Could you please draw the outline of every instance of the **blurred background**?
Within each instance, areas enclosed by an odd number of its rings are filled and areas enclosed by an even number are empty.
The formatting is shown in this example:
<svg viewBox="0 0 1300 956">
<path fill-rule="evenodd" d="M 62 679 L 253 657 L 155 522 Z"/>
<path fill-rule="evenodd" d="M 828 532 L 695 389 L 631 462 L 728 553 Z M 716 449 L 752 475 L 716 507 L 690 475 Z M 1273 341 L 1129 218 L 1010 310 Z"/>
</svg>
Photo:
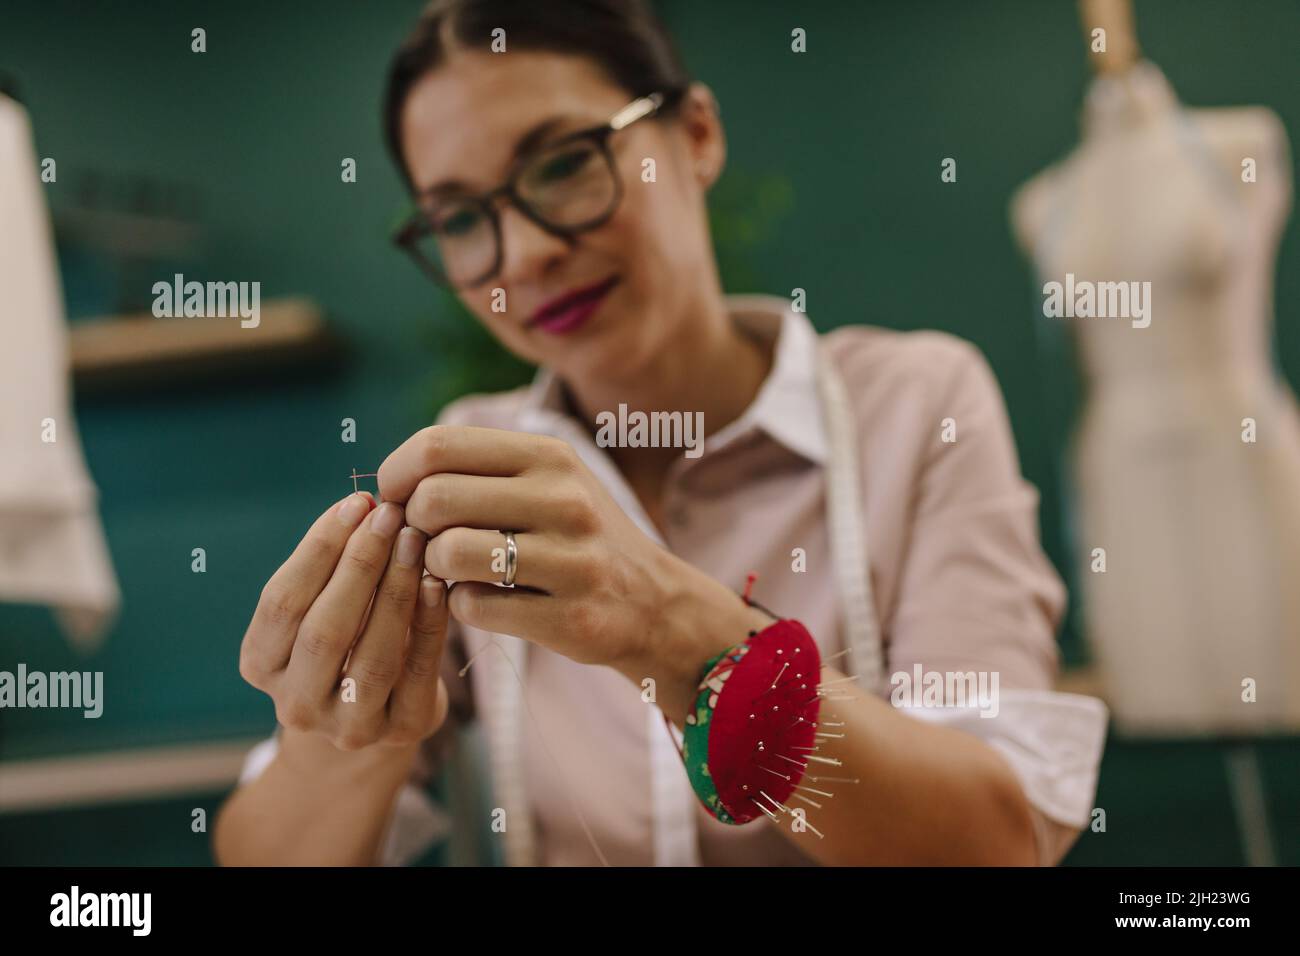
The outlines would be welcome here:
<svg viewBox="0 0 1300 956">
<path fill-rule="evenodd" d="M 99 317 L 148 311 L 156 277 L 255 279 L 296 318 L 281 350 L 102 365 L 82 354 L 74 410 L 122 597 L 121 616 L 95 651 L 75 651 L 44 606 L 0 604 L 0 669 L 104 671 L 104 716 L 90 721 L 75 710 L 0 710 L 0 864 L 210 864 L 209 837 L 190 828 L 193 808 L 206 808 L 210 825 L 248 747 L 274 728 L 272 703 L 237 675 L 238 647 L 261 588 L 318 513 L 351 489 L 351 471 L 368 472 L 454 395 L 526 382 L 532 371 L 501 352 L 390 245 L 388 234 L 406 199 L 381 144 L 379 102 L 387 60 L 420 8 L 419 2 L 104 4 L 4 0 L 0 8 L 0 74 L 30 114 L 37 156 L 57 159 L 57 181 L 42 186 L 53 218 L 70 327 L 91 330 Z M 1007 400 L 1026 476 L 1042 491 L 1042 540 L 1073 593 L 1060 643 L 1073 680 L 1091 687 L 1071 531 L 1065 446 L 1079 409 L 1078 375 L 1065 334 L 1043 318 L 1039 279 L 1013 240 L 1007 208 L 1014 189 L 1074 147 L 1089 74 L 1077 4 L 1061 0 L 785 4 L 659 2 L 692 72 L 716 91 L 729 141 L 728 166 L 711 200 L 726 290 L 784 295 L 806 288 L 810 318 L 823 331 L 848 323 L 945 330 L 977 343 L 995 369 Z M 1111 737 L 1096 802 L 1107 811 L 1107 832 L 1084 832 L 1067 865 L 1244 864 L 1240 796 L 1228 771 L 1239 743 L 1213 737 Z M 1294 59 L 1300 8 L 1293 0 L 1141 0 L 1135 5 L 1141 46 L 1189 106 L 1267 105 L 1300 137 L 1300 91 Z M 1300 738 L 1272 733 L 1251 746 L 1276 863 L 1300 865 Z M 1292 385 L 1300 381 L 1300 224 L 1289 218 L 1276 271 L 1276 360 Z M 792 26 L 807 29 L 809 55 L 788 55 Z M 958 158 L 958 182 L 940 182 L 942 158 Z M 190 52 L 192 28 L 207 30 L 207 53 Z M 340 182 L 342 159 L 356 159 L 356 183 Z M 339 441 L 345 418 L 356 421 L 356 443 Z M 191 572 L 192 549 L 202 547 L 207 571 Z M 451 860 L 442 846 L 421 862 Z M 0 288 L 0 322 L 11 328 Z"/>
</svg>

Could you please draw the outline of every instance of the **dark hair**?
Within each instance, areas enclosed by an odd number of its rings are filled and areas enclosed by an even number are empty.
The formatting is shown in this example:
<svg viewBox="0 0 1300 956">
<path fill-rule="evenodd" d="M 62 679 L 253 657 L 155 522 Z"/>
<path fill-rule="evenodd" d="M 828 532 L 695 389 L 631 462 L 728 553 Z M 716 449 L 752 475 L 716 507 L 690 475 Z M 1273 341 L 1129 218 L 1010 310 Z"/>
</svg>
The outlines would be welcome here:
<svg viewBox="0 0 1300 956">
<path fill-rule="evenodd" d="M 449 48 L 489 49 L 494 28 L 504 28 L 509 48 L 553 51 L 588 56 L 634 98 L 658 91 L 667 94 L 662 114 L 676 106 L 691 81 L 669 34 L 647 0 L 432 0 L 394 56 L 389 69 L 383 108 L 387 148 L 409 188 L 413 185 L 401 146 L 401 113 L 414 83 L 445 61 Z"/>
</svg>

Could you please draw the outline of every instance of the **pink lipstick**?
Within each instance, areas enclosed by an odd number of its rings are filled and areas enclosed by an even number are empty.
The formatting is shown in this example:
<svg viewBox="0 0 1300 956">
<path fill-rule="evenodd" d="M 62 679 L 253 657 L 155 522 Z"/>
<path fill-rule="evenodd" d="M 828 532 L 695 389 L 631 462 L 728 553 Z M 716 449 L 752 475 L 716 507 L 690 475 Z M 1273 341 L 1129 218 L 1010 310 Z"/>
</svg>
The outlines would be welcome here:
<svg viewBox="0 0 1300 956">
<path fill-rule="evenodd" d="M 527 323 L 529 328 L 536 327 L 552 334 L 565 334 L 580 328 L 594 313 L 611 289 L 618 283 L 619 279 L 615 276 L 596 284 L 571 291 L 540 308 Z"/>
</svg>

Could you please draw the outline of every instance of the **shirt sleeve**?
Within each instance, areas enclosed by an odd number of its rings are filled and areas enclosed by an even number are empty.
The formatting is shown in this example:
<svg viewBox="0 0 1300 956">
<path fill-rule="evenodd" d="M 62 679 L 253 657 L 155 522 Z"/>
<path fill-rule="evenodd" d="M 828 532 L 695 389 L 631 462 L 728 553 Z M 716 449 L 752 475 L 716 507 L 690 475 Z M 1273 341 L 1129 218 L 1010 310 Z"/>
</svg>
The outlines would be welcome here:
<svg viewBox="0 0 1300 956">
<path fill-rule="evenodd" d="M 1040 546 L 1037 521 L 1038 493 L 1021 475 L 1010 424 L 998 384 L 982 354 L 975 347 L 954 337 L 934 335 L 928 370 L 942 379 L 931 414 L 933 437 L 925 449 L 894 612 L 885 629 L 891 702 L 919 719 L 945 723 L 976 735 L 1001 754 L 1021 783 L 1034 814 L 1040 864 L 1057 864 L 1090 819 L 1107 722 L 1107 709 L 1098 699 L 1051 690 L 1060 664 L 1055 635 L 1067 600 L 1064 586 Z M 988 699 L 958 700 L 970 679 L 943 680 L 944 707 L 912 706 L 927 702 L 917 684 L 951 675 L 982 675 Z"/>
<path fill-rule="evenodd" d="M 405 866 L 416 860 L 451 831 L 450 817 L 415 781 L 409 780 L 402 785 L 398 794 L 383 838 L 377 863 L 382 866 Z M 274 734 L 254 746 L 246 756 L 239 778 L 239 785 L 247 784 L 260 776 L 274 759 L 279 749 L 278 729 Z"/>
</svg>

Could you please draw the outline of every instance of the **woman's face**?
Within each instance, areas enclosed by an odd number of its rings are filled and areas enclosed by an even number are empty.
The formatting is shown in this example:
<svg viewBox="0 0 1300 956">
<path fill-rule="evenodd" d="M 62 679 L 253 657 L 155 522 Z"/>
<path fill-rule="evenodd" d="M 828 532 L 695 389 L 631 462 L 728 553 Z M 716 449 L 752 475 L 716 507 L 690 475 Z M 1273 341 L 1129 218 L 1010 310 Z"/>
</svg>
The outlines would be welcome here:
<svg viewBox="0 0 1300 956">
<path fill-rule="evenodd" d="M 568 379 L 627 377 L 681 343 L 717 286 L 703 194 L 720 170 L 726 152 L 711 93 L 697 83 L 682 104 L 680 119 L 644 119 L 611 136 L 610 145 L 624 191 L 617 209 L 605 223 L 568 241 L 542 229 L 507 201 L 499 204 L 503 251 L 501 272 L 478 287 L 459 290 L 461 299 L 507 349 L 530 361 L 549 366 Z M 534 51 L 504 53 L 458 52 L 415 84 L 402 112 L 402 148 L 417 191 L 452 180 L 479 194 L 505 181 L 517 142 L 539 123 L 559 120 L 542 143 L 576 130 L 602 124 L 633 98 L 585 57 Z M 539 309 L 568 293 L 608 281 L 616 282 L 586 321 L 566 331 L 531 322 Z M 494 311 L 495 289 L 504 290 L 505 311 Z M 654 159 L 654 182 L 642 173 Z"/>
</svg>

